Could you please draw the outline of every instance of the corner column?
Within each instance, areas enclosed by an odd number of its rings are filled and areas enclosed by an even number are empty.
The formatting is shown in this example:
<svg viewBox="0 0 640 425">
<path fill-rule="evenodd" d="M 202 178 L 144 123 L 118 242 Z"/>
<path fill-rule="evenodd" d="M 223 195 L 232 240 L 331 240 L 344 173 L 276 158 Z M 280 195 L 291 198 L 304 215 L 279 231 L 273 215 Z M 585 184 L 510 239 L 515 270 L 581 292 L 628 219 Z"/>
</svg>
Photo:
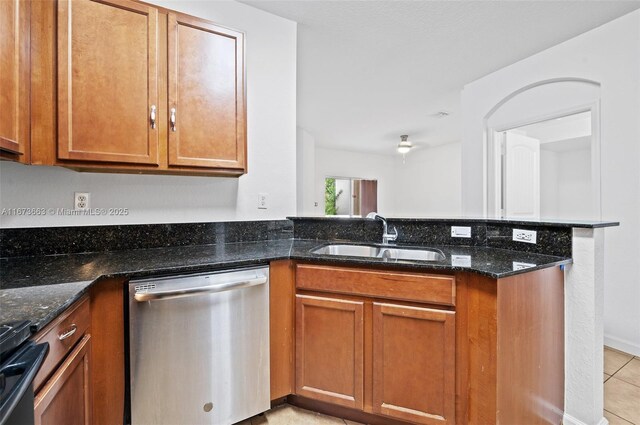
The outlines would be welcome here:
<svg viewBox="0 0 640 425">
<path fill-rule="evenodd" d="M 573 264 L 565 267 L 565 412 L 563 420 L 564 425 L 605 425 L 609 423 L 603 416 L 603 348 L 604 270 L 604 229 L 574 228 L 572 242 Z"/>
</svg>

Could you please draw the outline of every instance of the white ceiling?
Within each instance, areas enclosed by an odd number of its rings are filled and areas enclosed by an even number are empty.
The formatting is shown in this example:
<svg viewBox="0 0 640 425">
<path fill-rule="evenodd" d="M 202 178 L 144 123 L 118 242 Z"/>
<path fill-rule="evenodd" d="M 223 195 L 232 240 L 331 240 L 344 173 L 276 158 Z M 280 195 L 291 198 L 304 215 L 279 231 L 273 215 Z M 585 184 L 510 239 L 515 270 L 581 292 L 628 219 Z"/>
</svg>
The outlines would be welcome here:
<svg viewBox="0 0 640 425">
<path fill-rule="evenodd" d="M 589 139 L 592 133 L 591 111 L 584 112 L 539 122 L 518 128 L 517 130 L 522 132 L 527 136 L 535 138 L 539 140 L 541 144 L 548 144 L 569 139 L 581 138 L 585 137 Z"/>
<path fill-rule="evenodd" d="M 411 141 L 429 145 L 445 144 L 460 139 L 459 93 L 464 85 L 485 75 L 596 27 L 640 7 L 639 1 L 379 1 L 239 0 L 249 5 L 298 22 L 298 124 L 314 136 L 319 146 L 393 155 L 401 134 L 409 134 Z M 450 117 L 438 119 L 431 115 L 441 110 L 453 112 Z"/>
</svg>

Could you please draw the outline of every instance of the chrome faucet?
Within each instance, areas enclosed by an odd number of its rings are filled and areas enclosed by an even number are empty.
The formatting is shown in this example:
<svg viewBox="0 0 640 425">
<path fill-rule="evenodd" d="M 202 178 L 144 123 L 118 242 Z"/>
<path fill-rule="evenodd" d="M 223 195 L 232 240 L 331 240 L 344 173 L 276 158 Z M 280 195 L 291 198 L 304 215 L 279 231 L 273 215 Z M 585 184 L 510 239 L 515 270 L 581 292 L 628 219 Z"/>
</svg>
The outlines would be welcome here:
<svg viewBox="0 0 640 425">
<path fill-rule="evenodd" d="M 369 219 L 381 220 L 383 224 L 383 233 L 382 237 L 383 241 L 383 244 L 387 244 L 396 240 L 398 235 L 397 229 L 392 226 L 393 233 L 389 233 L 388 226 L 386 218 L 382 216 L 375 212 L 371 212 L 365 217 Z"/>
</svg>

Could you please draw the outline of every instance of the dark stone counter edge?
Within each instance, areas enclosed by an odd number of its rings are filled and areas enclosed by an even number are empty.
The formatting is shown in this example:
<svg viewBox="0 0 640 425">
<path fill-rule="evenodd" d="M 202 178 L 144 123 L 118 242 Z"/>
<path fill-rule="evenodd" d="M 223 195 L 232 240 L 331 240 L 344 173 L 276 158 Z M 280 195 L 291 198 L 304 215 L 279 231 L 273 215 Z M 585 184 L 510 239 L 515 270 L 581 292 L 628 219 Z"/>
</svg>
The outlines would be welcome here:
<svg viewBox="0 0 640 425">
<path fill-rule="evenodd" d="M 337 258 L 333 256 L 327 256 L 311 254 L 309 255 L 290 255 L 267 257 L 257 259 L 237 260 L 209 263 L 197 265 L 143 270 L 139 271 L 126 271 L 102 275 L 91 281 L 86 281 L 87 285 L 42 319 L 31 325 L 31 333 L 37 333 L 50 323 L 70 306 L 88 292 L 93 284 L 109 278 L 120 278 L 128 280 L 153 276 L 160 276 L 181 273 L 189 273 L 210 272 L 222 269 L 266 265 L 273 261 L 290 259 L 325 264 L 370 266 L 381 269 L 420 270 L 470 272 L 498 279 L 542 269 L 564 265 L 571 264 L 573 259 L 567 258 L 524 269 L 496 274 L 467 267 L 460 267 L 427 263 L 403 262 L 390 263 L 363 258 L 351 257 Z"/>
<path fill-rule="evenodd" d="M 403 218 L 387 217 L 388 222 L 393 223 L 433 223 L 444 224 L 448 223 L 454 225 L 457 223 L 474 224 L 496 224 L 547 227 L 584 228 L 602 228 L 619 226 L 621 222 L 609 221 L 573 221 L 551 220 L 521 220 L 489 218 L 467 218 L 463 217 L 457 218 Z M 326 217 L 311 216 L 307 217 L 286 217 L 292 221 L 328 221 L 332 220 L 345 221 L 360 221 L 369 219 L 358 217 Z"/>
</svg>

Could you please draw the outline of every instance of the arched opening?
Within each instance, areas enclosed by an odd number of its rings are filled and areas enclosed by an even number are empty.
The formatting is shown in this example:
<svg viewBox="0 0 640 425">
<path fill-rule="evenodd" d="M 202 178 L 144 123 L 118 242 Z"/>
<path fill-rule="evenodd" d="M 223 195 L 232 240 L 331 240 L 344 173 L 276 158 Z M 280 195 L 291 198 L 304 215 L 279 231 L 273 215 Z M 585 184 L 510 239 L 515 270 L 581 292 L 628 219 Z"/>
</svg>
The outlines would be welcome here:
<svg viewBox="0 0 640 425">
<path fill-rule="evenodd" d="M 600 85 L 595 81 L 573 78 L 547 80 L 528 85 L 514 92 L 495 105 L 484 118 L 486 162 L 485 212 L 488 217 L 498 217 L 528 219 L 579 219 L 592 220 L 601 218 L 600 191 Z"/>
</svg>

